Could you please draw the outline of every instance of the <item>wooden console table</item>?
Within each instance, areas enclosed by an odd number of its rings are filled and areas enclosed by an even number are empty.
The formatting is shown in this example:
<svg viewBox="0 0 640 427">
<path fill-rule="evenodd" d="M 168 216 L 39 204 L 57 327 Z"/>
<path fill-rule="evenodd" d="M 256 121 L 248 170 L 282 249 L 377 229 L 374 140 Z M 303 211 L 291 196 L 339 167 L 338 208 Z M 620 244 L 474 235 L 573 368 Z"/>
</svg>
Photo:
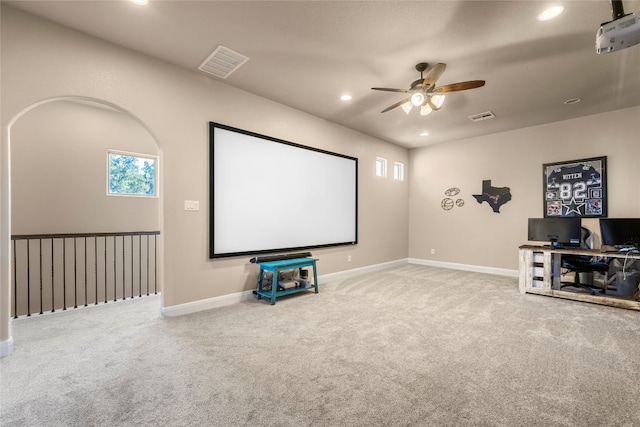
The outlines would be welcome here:
<svg viewBox="0 0 640 427">
<path fill-rule="evenodd" d="M 640 260 L 640 253 L 603 252 L 599 250 L 583 249 L 563 249 L 540 246 L 523 245 L 519 249 L 519 289 L 522 294 L 527 293 L 543 295 L 629 309 L 640 310 L 640 301 L 631 297 L 627 297 L 608 295 L 593 295 L 586 293 L 565 291 L 560 289 L 561 283 L 561 255 L 582 255 L 612 258 L 623 258 Z"/>
<path fill-rule="evenodd" d="M 277 297 L 314 289 L 314 293 L 318 294 L 318 283 L 316 269 L 316 259 L 307 257 L 264 262 L 259 262 L 260 270 L 258 276 L 258 281 L 256 293 L 256 298 L 260 300 L 263 296 L 270 299 L 271 305 L 275 304 Z M 278 272 L 305 268 L 303 267 L 311 267 L 313 272 L 313 282 L 304 286 L 299 286 L 289 289 L 278 290 Z M 272 279 L 270 289 L 266 289 L 263 285 L 264 272 L 272 272 Z"/>
</svg>

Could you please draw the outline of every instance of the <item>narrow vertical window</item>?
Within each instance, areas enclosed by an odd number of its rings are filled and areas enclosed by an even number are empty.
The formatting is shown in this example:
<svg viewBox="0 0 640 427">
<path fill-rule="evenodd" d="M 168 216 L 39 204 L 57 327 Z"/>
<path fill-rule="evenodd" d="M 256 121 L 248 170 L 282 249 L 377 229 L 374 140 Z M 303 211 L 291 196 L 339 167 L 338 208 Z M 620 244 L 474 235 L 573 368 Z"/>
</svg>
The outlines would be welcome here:
<svg viewBox="0 0 640 427">
<path fill-rule="evenodd" d="M 376 161 L 376 176 L 382 177 L 386 177 L 386 169 L 387 163 L 386 159 L 377 156 Z"/>
<path fill-rule="evenodd" d="M 403 181 L 404 179 L 404 163 L 394 162 L 394 179 L 396 180 Z"/>
<path fill-rule="evenodd" d="M 107 195 L 114 195 L 143 196 L 150 197 L 157 196 L 157 157 L 151 155 L 137 154 L 108 150 L 107 155 Z"/>
</svg>

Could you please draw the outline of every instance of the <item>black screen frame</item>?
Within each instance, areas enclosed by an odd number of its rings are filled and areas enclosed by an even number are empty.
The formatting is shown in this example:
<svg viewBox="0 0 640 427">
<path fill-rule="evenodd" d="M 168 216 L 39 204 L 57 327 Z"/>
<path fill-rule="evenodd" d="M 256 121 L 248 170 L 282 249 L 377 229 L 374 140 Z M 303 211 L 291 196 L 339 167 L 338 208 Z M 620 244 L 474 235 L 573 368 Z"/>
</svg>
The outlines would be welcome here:
<svg viewBox="0 0 640 427">
<path fill-rule="evenodd" d="M 358 241 L 358 174 L 358 158 L 288 141 L 214 122 L 209 122 L 209 255 L 210 259 L 224 258 L 242 256 L 278 253 L 322 248 L 351 245 L 356 245 Z M 330 243 L 297 245 L 267 248 L 260 248 L 223 252 L 216 250 L 215 241 L 215 214 L 214 197 L 215 189 L 214 174 L 215 158 L 214 153 L 216 128 L 267 141 L 286 145 L 286 146 L 309 151 L 348 160 L 353 162 L 353 180 L 354 184 L 353 193 L 354 212 L 353 225 L 353 239 L 342 241 L 335 241 Z"/>
</svg>

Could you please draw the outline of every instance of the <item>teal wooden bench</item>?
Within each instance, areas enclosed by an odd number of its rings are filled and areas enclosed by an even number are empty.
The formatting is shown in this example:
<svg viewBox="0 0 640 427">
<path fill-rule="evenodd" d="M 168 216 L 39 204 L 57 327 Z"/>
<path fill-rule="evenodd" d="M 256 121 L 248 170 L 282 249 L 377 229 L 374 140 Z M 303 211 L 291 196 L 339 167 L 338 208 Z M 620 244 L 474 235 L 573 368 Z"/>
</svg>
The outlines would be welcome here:
<svg viewBox="0 0 640 427">
<path fill-rule="evenodd" d="M 256 294 L 256 299 L 261 299 L 262 297 L 269 298 L 272 305 L 274 305 L 277 297 L 307 291 L 313 289 L 316 294 L 318 293 L 318 283 L 316 269 L 316 259 L 308 257 L 300 258 L 263 262 L 259 262 L 260 270 L 259 270 Z M 313 283 L 304 285 L 298 284 L 294 287 L 289 289 L 278 289 L 278 281 L 279 273 L 285 271 L 301 269 L 305 267 L 311 267 L 313 274 Z M 272 277 L 270 289 L 264 286 L 263 280 L 265 276 L 265 272 L 272 272 Z"/>
</svg>

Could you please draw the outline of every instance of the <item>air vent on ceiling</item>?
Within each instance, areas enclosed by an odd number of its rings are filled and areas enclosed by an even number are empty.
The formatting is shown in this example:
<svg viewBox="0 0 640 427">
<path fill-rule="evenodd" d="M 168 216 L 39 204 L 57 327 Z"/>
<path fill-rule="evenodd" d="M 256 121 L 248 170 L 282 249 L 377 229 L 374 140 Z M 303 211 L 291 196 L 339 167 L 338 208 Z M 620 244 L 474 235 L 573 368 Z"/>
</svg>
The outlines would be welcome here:
<svg viewBox="0 0 640 427">
<path fill-rule="evenodd" d="M 489 111 L 488 111 L 480 113 L 469 116 L 468 115 L 469 119 L 475 122 L 481 121 L 489 119 L 492 119 L 496 117 L 493 112 Z"/>
<path fill-rule="evenodd" d="M 225 79 L 246 62 L 249 58 L 224 46 L 220 45 L 215 50 L 197 69 L 217 77 Z"/>
</svg>

